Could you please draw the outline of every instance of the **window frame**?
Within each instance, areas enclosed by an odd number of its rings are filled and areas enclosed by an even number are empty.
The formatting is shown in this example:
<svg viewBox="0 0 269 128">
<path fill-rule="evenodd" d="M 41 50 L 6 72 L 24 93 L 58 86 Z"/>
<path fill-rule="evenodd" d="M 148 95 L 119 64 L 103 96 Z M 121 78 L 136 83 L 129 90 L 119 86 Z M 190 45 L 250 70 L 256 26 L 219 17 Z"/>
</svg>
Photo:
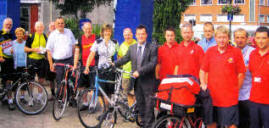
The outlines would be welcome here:
<svg viewBox="0 0 269 128">
<path fill-rule="evenodd" d="M 213 5 L 213 0 L 211 0 L 211 4 L 202 4 L 202 0 L 200 0 L 200 5 L 204 6 L 208 6 Z"/>
<path fill-rule="evenodd" d="M 244 5 L 246 2 L 246 0 L 243 0 L 243 3 L 235 3 L 235 0 L 233 2 L 233 4 L 238 5 Z"/>
<path fill-rule="evenodd" d="M 227 3 L 220 3 L 221 0 L 218 0 L 217 6 L 218 5 L 225 5 L 230 4 L 230 1 L 232 0 L 227 0 Z"/>
</svg>

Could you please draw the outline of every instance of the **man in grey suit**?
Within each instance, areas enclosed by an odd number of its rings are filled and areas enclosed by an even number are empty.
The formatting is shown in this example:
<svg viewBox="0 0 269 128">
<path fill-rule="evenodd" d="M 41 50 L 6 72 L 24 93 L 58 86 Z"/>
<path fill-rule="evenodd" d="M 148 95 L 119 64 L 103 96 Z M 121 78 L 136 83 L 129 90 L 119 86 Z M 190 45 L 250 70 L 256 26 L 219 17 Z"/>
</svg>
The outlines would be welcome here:
<svg viewBox="0 0 269 128">
<path fill-rule="evenodd" d="M 134 83 L 135 94 L 139 111 L 140 116 L 142 117 L 142 121 L 143 127 L 147 128 L 151 127 L 151 125 L 154 120 L 154 113 L 153 115 L 154 110 L 153 108 L 154 106 L 152 98 L 154 95 L 156 89 L 155 80 L 155 67 L 157 63 L 157 47 L 156 45 L 149 42 L 146 42 L 147 37 L 147 33 L 146 28 L 144 25 L 139 25 L 136 29 L 136 35 L 137 41 L 138 43 L 130 46 L 129 49 L 127 53 L 124 57 L 119 60 L 115 62 L 115 66 L 120 66 L 128 62 L 129 61 L 131 61 L 132 65 L 132 67 L 133 77 L 136 78 Z"/>
</svg>

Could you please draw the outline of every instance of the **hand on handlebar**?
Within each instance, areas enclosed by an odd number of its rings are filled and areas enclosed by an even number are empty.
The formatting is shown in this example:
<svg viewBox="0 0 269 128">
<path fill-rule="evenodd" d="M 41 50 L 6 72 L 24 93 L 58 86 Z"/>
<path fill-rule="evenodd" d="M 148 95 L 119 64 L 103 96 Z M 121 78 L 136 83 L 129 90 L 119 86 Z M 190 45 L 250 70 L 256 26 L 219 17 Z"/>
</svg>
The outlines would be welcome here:
<svg viewBox="0 0 269 128">
<path fill-rule="evenodd" d="M 203 89 L 202 90 L 206 91 L 207 89 L 207 84 L 202 84 L 199 86 Z"/>
<path fill-rule="evenodd" d="M 85 69 L 83 73 L 86 74 L 88 74 L 90 71 L 89 67 L 85 67 Z"/>
</svg>

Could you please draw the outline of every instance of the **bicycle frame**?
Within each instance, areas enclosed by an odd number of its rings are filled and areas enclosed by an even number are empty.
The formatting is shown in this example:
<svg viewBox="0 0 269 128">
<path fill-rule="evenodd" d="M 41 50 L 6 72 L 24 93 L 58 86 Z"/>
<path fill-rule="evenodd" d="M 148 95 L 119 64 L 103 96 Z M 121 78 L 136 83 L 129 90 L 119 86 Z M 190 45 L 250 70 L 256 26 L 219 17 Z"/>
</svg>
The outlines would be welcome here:
<svg viewBox="0 0 269 128">
<path fill-rule="evenodd" d="M 92 104 L 89 105 L 92 107 L 95 107 L 96 107 L 98 99 L 98 93 L 100 89 L 100 92 L 105 98 L 111 106 L 115 106 L 116 105 L 116 101 L 117 101 L 120 94 L 120 90 L 122 77 L 122 73 L 125 71 L 118 69 L 116 69 L 116 79 L 115 81 L 100 79 L 98 75 L 98 70 L 96 67 L 95 72 L 96 70 L 95 83 L 95 89 L 96 89 L 92 95 L 95 97 L 91 99 L 91 103 L 93 103 L 94 103 L 93 106 L 92 105 Z M 100 86 L 99 82 L 101 83 L 105 83 L 114 84 L 115 86 L 115 95 L 114 99 L 110 98 L 109 97 L 105 92 Z"/>
<path fill-rule="evenodd" d="M 62 81 L 60 82 L 66 86 L 63 88 L 61 88 L 60 92 L 62 92 L 63 90 L 61 89 L 64 89 L 64 91 L 67 89 L 69 90 L 66 92 L 70 93 L 72 93 L 68 91 L 71 91 L 72 88 L 69 86 L 72 86 L 68 84 L 69 76 L 70 71 L 73 71 L 72 68 L 73 70 L 73 66 L 68 64 L 60 63 L 56 63 L 53 65 L 58 66 L 63 66 L 64 68 L 64 77 Z M 74 71 L 74 72 L 75 72 L 75 82 L 74 87 L 72 91 L 75 92 L 77 91 L 78 84 L 78 80 L 80 76 L 80 72 L 79 72 L 80 66 L 78 66 L 79 68 Z M 72 72 L 71 76 L 73 74 Z M 66 96 L 66 94 L 63 95 Z M 78 96 L 78 94 L 75 95 Z"/>
</svg>

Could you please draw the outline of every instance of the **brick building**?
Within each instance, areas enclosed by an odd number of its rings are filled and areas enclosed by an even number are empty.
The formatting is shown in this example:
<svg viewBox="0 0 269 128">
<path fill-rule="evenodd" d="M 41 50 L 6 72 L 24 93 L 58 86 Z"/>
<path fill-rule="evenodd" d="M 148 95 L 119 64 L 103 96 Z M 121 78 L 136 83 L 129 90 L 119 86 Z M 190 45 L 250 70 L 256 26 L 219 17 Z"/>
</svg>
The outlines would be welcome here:
<svg viewBox="0 0 269 128">
<path fill-rule="evenodd" d="M 195 36 L 201 38 L 203 37 L 203 23 L 204 23 L 208 21 L 212 22 L 215 26 L 215 27 L 219 25 L 224 25 L 229 26 L 229 22 L 227 19 L 227 14 L 222 14 L 221 10 L 223 5 L 231 4 L 230 3 L 230 2 L 235 5 L 238 5 L 241 9 L 241 10 L 240 14 L 236 15 L 234 15 L 232 23 L 232 32 L 236 29 L 240 27 L 244 28 L 251 34 L 249 35 L 253 35 L 257 27 L 262 25 L 265 26 L 269 26 L 269 0 L 215 0 L 192 0 L 192 3 L 182 16 L 182 21 L 196 20 L 196 25 L 194 26 Z"/>
</svg>

